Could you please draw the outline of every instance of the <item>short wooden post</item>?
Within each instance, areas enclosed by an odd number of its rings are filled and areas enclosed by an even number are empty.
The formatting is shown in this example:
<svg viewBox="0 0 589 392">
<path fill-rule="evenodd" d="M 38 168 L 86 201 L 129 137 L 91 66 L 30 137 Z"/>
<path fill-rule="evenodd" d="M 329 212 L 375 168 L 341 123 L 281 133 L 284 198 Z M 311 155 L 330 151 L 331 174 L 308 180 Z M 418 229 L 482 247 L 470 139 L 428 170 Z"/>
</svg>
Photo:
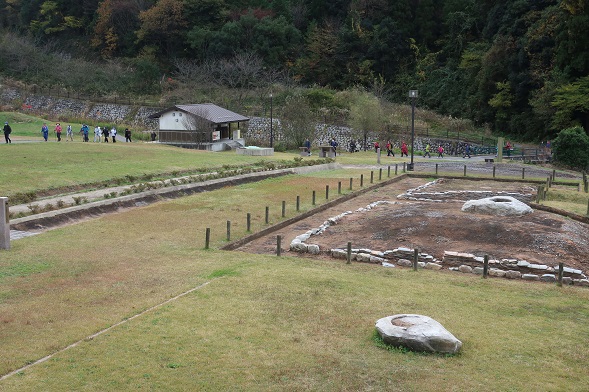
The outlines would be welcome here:
<svg viewBox="0 0 589 392">
<path fill-rule="evenodd" d="M 340 195 L 342 191 L 342 184 L 340 180 L 338 183 L 338 195 Z"/>
<path fill-rule="evenodd" d="M 349 181 L 349 190 L 352 191 L 353 189 L 353 178 L 350 178 Z"/>
<path fill-rule="evenodd" d="M 496 167 L 497 166 L 493 165 L 492 175 L 494 179 L 496 175 Z"/>
<path fill-rule="evenodd" d="M 526 167 L 522 168 L 522 179 L 525 179 L 525 168 Z"/>
<path fill-rule="evenodd" d="M 363 187 L 363 174 L 361 174 L 360 179 L 360 187 Z"/>
<path fill-rule="evenodd" d="M 435 174 L 437 177 L 438 173 L 438 163 L 436 163 L 435 166 Z"/>
<path fill-rule="evenodd" d="M 327 201 L 329 198 L 329 185 L 326 185 L 325 192 L 325 197 Z"/>
<path fill-rule="evenodd" d="M 0 197 L 0 249 L 10 250 L 10 219 L 9 210 L 8 197 Z"/>
<path fill-rule="evenodd" d="M 347 264 L 350 264 L 351 262 L 352 247 L 352 243 L 350 242 L 348 242 L 347 245 Z"/>
<path fill-rule="evenodd" d="M 418 267 L 418 249 L 414 249 L 413 266 L 413 270 L 416 271 L 417 271 Z"/>
<path fill-rule="evenodd" d="M 206 228 L 205 243 L 205 249 L 209 249 L 210 237 L 210 228 Z"/>
<path fill-rule="evenodd" d="M 564 264 L 563 262 L 559 262 L 558 280 L 558 286 L 562 286 L 563 277 L 564 269 Z"/>
<path fill-rule="evenodd" d="M 297 196 L 296 199 L 296 211 L 299 212 L 300 210 L 300 196 Z"/>
<path fill-rule="evenodd" d="M 466 178 L 467 167 L 468 166 L 464 165 L 463 173 L 463 177 L 464 175 Z"/>
<path fill-rule="evenodd" d="M 282 201 L 281 215 L 284 219 L 286 212 L 286 201 Z"/>
<path fill-rule="evenodd" d="M 587 213 L 586 215 L 589 216 L 589 201 L 588 199 Z"/>
<path fill-rule="evenodd" d="M 395 175 L 399 174 L 398 173 L 398 164 L 395 164 Z"/>
<path fill-rule="evenodd" d="M 227 240 L 228 241 L 232 240 L 231 239 L 231 221 L 227 220 L 226 228 Z"/>
<path fill-rule="evenodd" d="M 536 203 L 540 203 L 543 192 L 543 186 L 541 185 L 540 184 L 537 188 Z"/>
<path fill-rule="evenodd" d="M 382 179 L 382 168 L 379 168 L 379 181 L 383 180 Z"/>
<path fill-rule="evenodd" d="M 316 204 L 316 192 L 314 189 L 312 192 L 312 205 L 315 206 Z"/>
<path fill-rule="evenodd" d="M 281 255 L 281 235 L 277 235 L 277 244 L 276 253 L 279 258 Z"/>
<path fill-rule="evenodd" d="M 265 209 L 265 223 L 266 225 L 269 224 L 269 206 L 266 206 Z"/>
<path fill-rule="evenodd" d="M 391 167 L 392 166 L 388 165 L 387 173 L 387 177 L 391 178 L 390 177 L 391 173 Z"/>
<path fill-rule="evenodd" d="M 246 226 L 246 231 L 249 232 L 251 231 L 251 213 L 247 213 Z"/>
<path fill-rule="evenodd" d="M 489 259 L 488 255 L 484 255 L 483 275 L 483 279 L 484 277 L 486 279 L 488 275 L 488 271 Z"/>
<path fill-rule="evenodd" d="M 405 172 L 406 174 L 406 162 L 403 162 L 403 170 L 402 168 L 404 174 Z"/>
<path fill-rule="evenodd" d="M 374 177 L 374 173 L 372 170 L 370 173 L 370 184 L 373 184 Z"/>
<path fill-rule="evenodd" d="M 552 176 L 553 182 L 556 178 L 556 171 L 557 170 L 553 169 Z"/>
</svg>

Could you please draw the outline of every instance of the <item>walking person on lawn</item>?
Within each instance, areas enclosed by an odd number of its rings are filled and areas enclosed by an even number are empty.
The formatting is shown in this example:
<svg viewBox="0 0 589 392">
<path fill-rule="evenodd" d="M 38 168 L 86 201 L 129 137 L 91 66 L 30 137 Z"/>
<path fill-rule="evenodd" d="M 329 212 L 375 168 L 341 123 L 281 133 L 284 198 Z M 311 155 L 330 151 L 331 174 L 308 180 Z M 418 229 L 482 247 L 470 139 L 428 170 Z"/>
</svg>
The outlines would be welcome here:
<svg viewBox="0 0 589 392">
<path fill-rule="evenodd" d="M 41 130 L 43 137 L 46 143 L 48 140 L 48 134 L 49 130 L 46 124 L 47 123 L 44 123 Z"/>
<path fill-rule="evenodd" d="M 5 122 L 3 130 L 6 143 L 8 144 L 12 142 L 11 141 L 10 135 L 12 131 L 12 130 L 8 122 Z"/>
</svg>

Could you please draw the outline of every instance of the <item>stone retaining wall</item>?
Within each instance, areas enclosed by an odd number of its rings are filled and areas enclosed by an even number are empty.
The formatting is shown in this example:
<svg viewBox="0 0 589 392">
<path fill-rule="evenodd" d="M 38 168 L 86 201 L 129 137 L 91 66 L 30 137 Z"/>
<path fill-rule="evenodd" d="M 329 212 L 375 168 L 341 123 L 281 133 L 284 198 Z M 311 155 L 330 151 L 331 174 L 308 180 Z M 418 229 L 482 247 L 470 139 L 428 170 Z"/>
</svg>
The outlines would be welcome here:
<svg viewBox="0 0 589 392">
<path fill-rule="evenodd" d="M 16 89 L 3 86 L 0 93 L 0 104 L 11 105 L 16 108 L 35 113 L 49 113 L 57 116 L 62 115 L 68 115 L 81 118 L 88 118 L 111 123 L 120 123 L 125 122 L 133 124 L 146 130 L 157 129 L 158 121 L 147 118 L 151 115 L 161 110 L 161 108 L 147 107 L 139 107 L 121 104 L 99 103 L 93 103 L 89 101 L 70 98 L 62 98 L 49 96 L 30 94 L 28 95 Z"/>
</svg>

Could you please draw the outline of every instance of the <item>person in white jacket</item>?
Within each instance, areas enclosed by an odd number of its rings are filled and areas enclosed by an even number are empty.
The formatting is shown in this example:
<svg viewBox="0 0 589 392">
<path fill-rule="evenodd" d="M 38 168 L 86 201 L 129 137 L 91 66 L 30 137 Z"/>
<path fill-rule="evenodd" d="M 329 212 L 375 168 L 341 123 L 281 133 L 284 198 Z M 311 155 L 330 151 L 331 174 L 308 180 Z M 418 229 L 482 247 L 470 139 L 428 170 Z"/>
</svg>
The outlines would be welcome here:
<svg viewBox="0 0 589 392">
<path fill-rule="evenodd" d="M 114 143 L 116 142 L 116 138 L 117 132 L 116 127 L 115 129 L 114 125 L 110 132 L 110 135 L 112 139 L 113 144 Z"/>
<path fill-rule="evenodd" d="M 101 140 L 102 132 L 100 127 L 98 126 L 96 126 L 94 130 L 94 142 L 100 142 Z"/>
</svg>

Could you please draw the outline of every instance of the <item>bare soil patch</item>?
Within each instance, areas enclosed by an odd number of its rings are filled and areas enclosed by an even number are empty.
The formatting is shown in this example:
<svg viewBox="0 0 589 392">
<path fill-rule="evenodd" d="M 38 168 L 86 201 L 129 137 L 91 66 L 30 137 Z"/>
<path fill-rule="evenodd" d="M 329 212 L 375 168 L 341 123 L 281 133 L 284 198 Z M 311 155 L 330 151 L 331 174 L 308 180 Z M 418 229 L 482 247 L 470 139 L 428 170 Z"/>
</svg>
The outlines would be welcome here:
<svg viewBox="0 0 589 392">
<path fill-rule="evenodd" d="M 367 193 L 247 244 L 238 250 L 254 253 L 275 253 L 276 235 L 282 235 L 285 249 L 295 237 L 321 225 L 327 219 L 347 211 L 354 211 L 378 200 L 387 200 L 395 204 L 382 204 L 367 212 L 356 212 L 346 216 L 336 225 L 332 225 L 322 234 L 313 236 L 307 242 L 319 245 L 322 250 L 345 247 L 350 240 L 355 248 L 366 248 L 383 251 L 400 247 L 416 248 L 441 260 L 444 251 L 454 251 L 470 253 L 481 256 L 487 254 L 492 258 L 515 258 L 535 263 L 554 266 L 561 262 L 569 266 L 587 271 L 589 266 L 585 256 L 589 245 L 589 226 L 558 215 L 536 210 L 531 214 L 520 217 L 503 217 L 466 213 L 460 211 L 464 202 L 472 198 L 472 193 L 455 193 L 452 198 L 443 201 L 411 200 L 398 199 L 397 195 L 426 184 L 427 180 L 413 178 L 405 180 Z M 427 187 L 422 191 L 432 192 L 485 190 L 497 193 L 501 192 L 532 193 L 535 186 L 525 183 L 511 183 L 487 181 L 455 180 L 445 180 Z M 328 257 L 323 255 L 314 257 Z"/>
</svg>

